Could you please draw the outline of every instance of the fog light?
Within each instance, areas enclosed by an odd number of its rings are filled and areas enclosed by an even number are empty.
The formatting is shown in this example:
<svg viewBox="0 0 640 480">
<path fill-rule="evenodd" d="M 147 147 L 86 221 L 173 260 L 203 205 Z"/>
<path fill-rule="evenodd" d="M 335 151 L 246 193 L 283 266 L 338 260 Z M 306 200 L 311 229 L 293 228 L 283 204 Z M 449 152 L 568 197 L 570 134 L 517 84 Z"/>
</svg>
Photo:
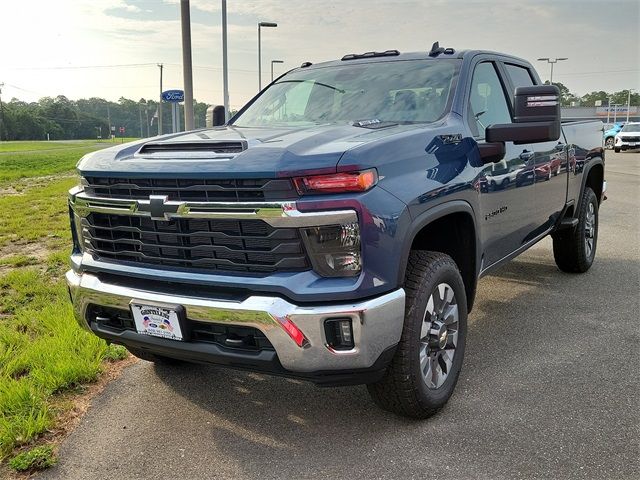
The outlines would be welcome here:
<svg viewBox="0 0 640 480">
<path fill-rule="evenodd" d="M 351 319 L 345 318 L 339 319 L 329 319 L 325 321 L 325 333 L 328 346 L 334 350 L 350 350 L 354 348 L 354 340 L 353 336 L 352 323 Z"/>
<path fill-rule="evenodd" d="M 348 224 L 306 228 L 302 230 L 304 240 L 315 271 L 319 274 L 326 277 L 347 276 L 357 276 L 361 270 L 360 228 L 357 222 Z"/>
</svg>

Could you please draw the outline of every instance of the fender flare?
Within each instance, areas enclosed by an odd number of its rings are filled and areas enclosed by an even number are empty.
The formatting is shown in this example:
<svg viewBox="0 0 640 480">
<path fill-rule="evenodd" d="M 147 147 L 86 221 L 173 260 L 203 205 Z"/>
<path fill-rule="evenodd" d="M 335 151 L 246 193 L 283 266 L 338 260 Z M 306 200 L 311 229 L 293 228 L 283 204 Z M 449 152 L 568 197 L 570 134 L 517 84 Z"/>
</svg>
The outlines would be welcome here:
<svg viewBox="0 0 640 480">
<path fill-rule="evenodd" d="M 413 220 L 405 237 L 401 254 L 401 262 L 399 270 L 398 284 L 402 285 L 406 273 L 406 269 L 411 248 L 414 240 L 418 233 L 425 227 L 438 219 L 454 213 L 464 213 L 469 215 L 472 219 L 474 228 L 476 252 L 475 253 L 475 276 L 477 281 L 479 271 L 481 263 L 481 247 L 476 218 L 476 214 L 471 204 L 463 200 L 453 200 L 438 205 L 428 209 Z"/>
<path fill-rule="evenodd" d="M 581 186 L 579 194 L 576 200 L 576 207 L 574 211 L 574 217 L 580 210 L 582 197 L 584 190 L 586 186 L 586 182 L 590 172 L 594 167 L 598 165 L 602 166 L 603 170 L 603 180 L 604 178 L 604 161 L 601 156 L 596 156 L 591 159 L 585 167 L 582 173 Z"/>
</svg>

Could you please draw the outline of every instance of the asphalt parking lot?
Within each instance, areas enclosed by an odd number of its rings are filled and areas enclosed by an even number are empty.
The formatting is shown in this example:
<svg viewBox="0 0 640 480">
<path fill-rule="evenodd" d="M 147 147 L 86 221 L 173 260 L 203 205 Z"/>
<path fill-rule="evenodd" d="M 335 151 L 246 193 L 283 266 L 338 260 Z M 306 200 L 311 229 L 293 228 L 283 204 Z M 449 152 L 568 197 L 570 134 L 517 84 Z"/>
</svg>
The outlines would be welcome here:
<svg viewBox="0 0 640 480">
<path fill-rule="evenodd" d="M 554 265 L 549 238 L 480 283 L 476 305 L 471 315 L 465 364 L 457 389 L 448 406 L 434 418 L 419 422 L 400 418 L 375 408 L 364 387 L 322 389 L 300 382 L 203 366 L 161 367 L 142 361 L 130 367 L 97 398 L 81 424 L 60 448 L 60 465 L 40 476 L 49 479 L 126 478 L 231 478 L 250 479 L 331 477 L 338 478 L 446 478 L 457 479 L 640 478 L 640 325 L 640 153 L 607 153 L 608 200 L 602 205 L 597 258 L 591 270 L 585 275 L 562 274 Z"/>
</svg>

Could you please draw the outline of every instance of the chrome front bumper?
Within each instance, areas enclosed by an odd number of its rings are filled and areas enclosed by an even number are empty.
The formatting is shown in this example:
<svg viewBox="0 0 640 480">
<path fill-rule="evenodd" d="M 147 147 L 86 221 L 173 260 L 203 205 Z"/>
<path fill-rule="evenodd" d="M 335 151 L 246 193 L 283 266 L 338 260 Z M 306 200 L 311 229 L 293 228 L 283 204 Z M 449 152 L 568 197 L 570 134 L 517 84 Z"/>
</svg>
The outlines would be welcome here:
<svg viewBox="0 0 640 480">
<path fill-rule="evenodd" d="M 247 326 L 259 329 L 273 345 L 279 361 L 284 368 L 292 372 L 309 372 L 363 369 L 371 367 L 383 352 L 399 342 L 403 325 L 405 302 L 405 293 L 402 288 L 376 298 L 367 300 L 333 305 L 303 306 L 293 304 L 279 297 L 256 295 L 239 302 L 181 295 L 171 295 L 144 290 L 144 280 L 139 289 L 101 281 L 97 276 L 86 272 L 80 274 L 70 269 L 66 276 L 77 320 L 84 328 L 90 328 L 87 322 L 87 310 L 90 305 L 105 306 L 127 310 L 131 301 L 176 305 L 184 306 L 188 320 L 239 326 Z M 350 318 L 352 322 L 355 347 L 347 351 L 334 351 L 328 346 L 325 336 L 324 321 L 329 318 Z M 294 323 L 303 333 L 308 341 L 303 347 L 298 346 L 282 326 L 287 320 Z M 183 350 L 190 342 L 176 342 L 172 340 L 161 340 L 165 351 L 178 343 Z M 159 339 L 136 334 L 140 343 L 150 338 L 149 346 L 150 352 Z"/>
</svg>

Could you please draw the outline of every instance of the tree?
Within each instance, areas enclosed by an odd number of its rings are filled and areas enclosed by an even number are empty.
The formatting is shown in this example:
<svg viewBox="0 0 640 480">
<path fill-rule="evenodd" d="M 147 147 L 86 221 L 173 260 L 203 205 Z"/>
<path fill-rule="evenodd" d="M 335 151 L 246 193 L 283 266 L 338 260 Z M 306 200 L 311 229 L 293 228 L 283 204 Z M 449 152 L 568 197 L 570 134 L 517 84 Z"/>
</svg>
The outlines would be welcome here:
<svg viewBox="0 0 640 480">
<path fill-rule="evenodd" d="M 559 82 L 555 82 L 552 84 L 556 86 L 560 89 L 561 106 L 571 106 L 572 103 L 579 102 L 579 98 L 572 93 L 570 91 L 565 85 Z M 543 83 L 546 85 L 550 85 L 550 82 L 548 80 Z"/>
</svg>

